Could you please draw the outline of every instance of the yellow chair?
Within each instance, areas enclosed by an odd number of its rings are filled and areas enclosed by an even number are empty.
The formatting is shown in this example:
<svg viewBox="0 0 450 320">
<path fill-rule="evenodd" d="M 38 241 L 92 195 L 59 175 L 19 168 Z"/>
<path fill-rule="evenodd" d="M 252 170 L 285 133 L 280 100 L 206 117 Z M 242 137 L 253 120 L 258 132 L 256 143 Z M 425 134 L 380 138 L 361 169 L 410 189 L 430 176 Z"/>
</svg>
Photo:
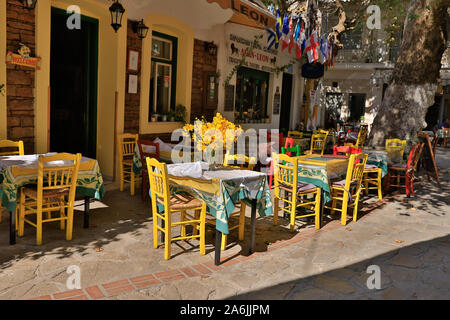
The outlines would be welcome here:
<svg viewBox="0 0 450 320">
<path fill-rule="evenodd" d="M 23 141 L 18 141 L 4 140 L 0 140 L 0 156 L 19 155 L 24 155 L 24 148 Z M 0 224 L 2 221 L 2 216 L 3 208 L 1 205 L 1 199 L 0 202 Z M 18 209 L 16 209 L 16 220 L 17 222 Z M 7 149 L 7 151 L 2 151 L 2 149 Z M 17 225 L 16 223 L 16 227 L 18 227 Z"/>
<path fill-rule="evenodd" d="M 313 134 L 311 139 L 311 143 L 310 150 L 304 153 L 306 154 L 318 154 L 323 155 L 325 147 L 327 136 L 328 135 L 324 134 L 318 133 L 320 134 Z"/>
<path fill-rule="evenodd" d="M 231 155 L 227 152 L 224 159 L 224 166 L 229 167 L 242 169 L 249 170 L 253 170 L 256 163 L 256 157 L 249 157 L 241 154 L 235 155 Z M 244 240 L 245 218 L 245 214 L 246 206 L 244 201 L 240 201 L 240 204 L 236 207 L 240 210 L 233 213 L 229 216 L 229 222 L 238 218 L 238 223 L 231 227 L 229 227 L 229 231 L 239 228 L 238 234 L 240 236 L 237 238 L 241 241 Z M 221 250 L 225 250 L 227 245 L 227 235 L 222 233 Z M 216 226 L 215 218 L 211 216 L 207 215 L 207 224 Z M 235 166 L 231 165 L 231 162 L 235 162 L 241 165 Z"/>
<path fill-rule="evenodd" d="M 321 189 L 311 184 L 298 181 L 298 157 L 290 157 L 284 154 L 279 154 L 273 153 L 272 155 L 274 166 L 274 177 L 275 181 L 274 198 L 274 225 L 278 225 L 278 213 L 280 209 L 285 212 L 290 214 L 290 231 L 293 232 L 295 227 L 295 219 L 306 217 L 315 216 L 315 228 L 320 229 L 321 211 L 320 201 L 321 195 Z M 297 215 L 296 210 L 301 207 L 303 207 L 314 212 L 315 213 L 307 214 Z M 285 206 L 280 207 L 280 201 L 284 202 Z M 284 191 L 285 196 L 281 196 L 281 190 Z M 313 199 L 308 199 L 308 196 L 313 196 Z"/>
<path fill-rule="evenodd" d="M 403 157 L 406 144 L 406 140 L 396 139 L 386 139 L 385 146 L 386 149 L 388 153 L 391 152 L 395 152 L 395 151 L 399 152 L 401 162 L 403 162 Z"/>
<path fill-rule="evenodd" d="M 37 188 L 25 187 L 21 188 L 19 218 L 19 236 L 23 236 L 24 232 L 24 222 L 28 223 L 36 228 L 36 241 L 37 245 L 42 245 L 42 224 L 48 222 L 60 221 L 60 226 L 61 230 L 66 229 L 66 240 L 72 240 L 74 204 L 77 183 L 78 173 L 81 160 L 81 153 L 74 155 L 66 153 L 61 153 L 49 156 L 39 156 L 38 163 L 38 177 Z M 47 164 L 54 161 L 62 161 L 70 163 L 56 166 L 48 166 Z M 33 222 L 25 217 L 32 214 L 36 215 L 36 222 Z M 59 217 L 52 218 L 52 212 L 59 212 Z M 46 219 L 42 218 L 45 211 Z"/>
<path fill-rule="evenodd" d="M 297 131 L 288 131 L 288 137 L 291 137 L 295 139 L 302 139 L 303 137 L 303 132 Z"/>
<path fill-rule="evenodd" d="M 167 261 L 171 256 L 171 242 L 181 240 L 199 238 L 200 242 L 200 254 L 205 255 L 205 231 L 206 203 L 195 198 L 187 194 L 182 194 L 170 195 L 169 188 L 166 164 L 155 159 L 147 157 L 146 162 L 150 185 L 150 189 L 152 202 L 153 222 L 153 242 L 154 248 L 158 248 L 158 231 L 164 232 L 164 256 Z M 172 227 L 181 226 L 181 236 L 177 237 L 172 237 Z M 186 236 L 186 225 L 193 225 L 194 233 L 190 236 Z M 187 210 L 195 210 L 198 218 L 189 220 L 185 218 L 193 218 L 187 212 Z M 172 222 L 172 217 L 176 213 L 181 213 L 180 222 Z M 157 225 L 161 219 L 161 226 Z"/>
<path fill-rule="evenodd" d="M 118 135 L 119 154 L 120 168 L 120 191 L 124 191 L 124 183 L 126 182 L 130 183 L 130 194 L 133 195 L 135 194 L 135 188 L 136 182 L 141 179 L 136 176 L 133 170 L 133 157 L 135 149 L 137 144 L 138 138 L 138 134 L 133 134 L 126 133 Z M 142 164 L 143 166 L 146 164 Z"/>
<path fill-rule="evenodd" d="M 363 182 L 364 188 L 366 195 L 369 193 L 369 190 L 377 190 L 378 192 L 378 196 L 379 200 L 382 200 L 382 181 L 381 183 L 382 175 L 382 169 L 377 167 L 374 165 L 370 165 L 366 164 L 364 171 Z"/>
<path fill-rule="evenodd" d="M 331 194 L 332 206 L 324 206 L 324 208 L 330 209 L 332 215 L 335 210 L 341 211 L 341 224 L 346 225 L 347 212 L 349 208 L 353 208 L 353 221 L 357 221 L 357 213 L 363 175 L 368 156 L 369 155 L 361 153 L 359 154 L 352 154 L 349 159 L 347 172 L 346 175 L 346 179 L 332 183 L 331 190 Z M 339 200 L 340 208 L 336 207 Z"/>
<path fill-rule="evenodd" d="M 227 151 L 224 158 L 224 166 L 234 168 L 250 170 L 253 170 L 256 163 L 256 158 L 254 157 L 250 157 L 240 154 L 230 155 L 228 151 Z M 232 165 L 232 163 L 236 163 L 238 165 Z"/>
<path fill-rule="evenodd" d="M 0 140 L 0 152 L 0 156 L 17 155 L 24 155 L 24 148 L 23 141 L 17 141 L 5 140 Z M 3 148 L 12 149 L 16 149 L 17 147 L 17 150 L 13 150 L 1 151 L 1 149 L 5 149 Z"/>
</svg>

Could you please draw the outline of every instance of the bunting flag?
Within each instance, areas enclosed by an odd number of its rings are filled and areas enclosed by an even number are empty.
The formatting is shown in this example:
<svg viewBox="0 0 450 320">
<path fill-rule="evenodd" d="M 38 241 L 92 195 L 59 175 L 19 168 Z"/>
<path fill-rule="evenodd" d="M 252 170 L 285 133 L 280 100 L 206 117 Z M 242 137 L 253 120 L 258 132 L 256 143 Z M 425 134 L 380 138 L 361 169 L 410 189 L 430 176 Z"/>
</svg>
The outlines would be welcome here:
<svg viewBox="0 0 450 320">
<path fill-rule="evenodd" d="M 328 61 L 329 56 L 328 41 L 326 35 L 325 35 L 321 37 L 320 42 L 320 61 L 323 65 L 324 64 Z"/>
<path fill-rule="evenodd" d="M 318 61 L 319 57 L 319 44 L 318 39 L 317 32 L 318 31 L 314 30 L 311 35 L 309 39 L 306 42 L 306 53 L 307 51 L 308 59 L 309 63 L 312 63 Z"/>
<path fill-rule="evenodd" d="M 280 10 L 278 7 L 277 12 L 277 17 L 275 27 L 276 40 L 275 41 L 275 48 L 278 49 L 279 43 L 279 41 L 282 35 L 282 22 Z"/>
<path fill-rule="evenodd" d="M 295 43 L 294 42 L 294 29 L 292 16 L 291 16 L 289 24 L 288 45 L 289 43 L 288 50 L 291 55 L 291 53 Z"/>
<path fill-rule="evenodd" d="M 269 34 L 267 42 L 269 43 L 268 48 L 268 50 L 270 50 L 276 42 L 277 36 L 275 32 L 271 29 L 266 28 L 266 30 Z"/>
<path fill-rule="evenodd" d="M 300 18 L 297 23 L 294 39 L 295 39 L 296 50 L 296 54 L 297 60 L 301 58 L 304 47 L 305 37 L 305 26 L 303 20 Z"/>
<path fill-rule="evenodd" d="M 282 51 L 288 47 L 288 43 L 289 25 L 289 21 L 287 15 L 285 15 L 283 21 L 282 34 L 281 38 L 282 42 Z"/>
</svg>

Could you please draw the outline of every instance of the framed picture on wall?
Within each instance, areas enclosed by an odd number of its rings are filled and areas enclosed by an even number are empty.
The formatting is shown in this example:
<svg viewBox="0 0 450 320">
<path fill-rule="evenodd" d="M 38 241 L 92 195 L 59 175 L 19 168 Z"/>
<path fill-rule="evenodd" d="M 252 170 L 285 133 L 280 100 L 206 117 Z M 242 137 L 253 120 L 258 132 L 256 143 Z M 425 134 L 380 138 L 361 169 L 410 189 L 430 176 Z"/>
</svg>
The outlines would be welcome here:
<svg viewBox="0 0 450 320">
<path fill-rule="evenodd" d="M 130 49 L 128 52 L 128 71 L 134 72 L 138 72 L 139 64 L 139 51 L 133 50 Z"/>
</svg>

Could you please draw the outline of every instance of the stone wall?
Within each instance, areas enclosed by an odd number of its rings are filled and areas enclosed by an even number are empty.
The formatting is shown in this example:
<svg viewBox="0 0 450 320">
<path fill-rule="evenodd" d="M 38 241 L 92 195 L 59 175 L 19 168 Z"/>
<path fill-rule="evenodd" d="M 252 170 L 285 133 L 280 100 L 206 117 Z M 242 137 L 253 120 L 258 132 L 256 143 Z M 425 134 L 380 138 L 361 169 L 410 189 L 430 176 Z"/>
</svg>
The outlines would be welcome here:
<svg viewBox="0 0 450 320">
<path fill-rule="evenodd" d="M 217 55 L 211 56 L 205 49 L 205 42 L 200 40 L 195 39 L 194 44 L 193 70 L 192 81 L 192 89 L 191 112 L 191 123 L 196 117 L 200 118 L 204 115 L 207 119 L 212 117 L 215 113 L 210 110 L 204 109 L 205 100 L 203 92 L 208 88 L 205 88 L 205 72 L 216 72 L 217 66 Z"/>
<path fill-rule="evenodd" d="M 34 88 L 35 70 L 27 67 L 12 65 L 7 65 L 7 137 L 11 140 L 20 140 L 24 141 L 25 149 L 25 153 L 34 153 L 34 119 L 35 115 L 34 110 Z M 35 14 L 34 10 L 25 9 L 21 1 L 17 0 L 7 0 L 7 50 L 16 53 L 19 48 L 19 44 L 23 43 L 31 49 L 31 56 L 35 56 Z"/>
<path fill-rule="evenodd" d="M 124 133 L 139 133 L 139 125 L 140 103 L 140 85 L 141 81 L 140 77 L 141 73 L 141 62 L 142 40 L 138 38 L 137 34 L 133 32 L 132 27 L 132 21 L 128 21 L 127 38 L 127 50 L 136 50 L 140 52 L 139 59 L 139 72 L 131 72 L 127 69 L 125 102 L 124 125 Z M 128 83 L 130 74 L 138 75 L 138 90 L 136 94 L 132 94 L 128 93 Z M 128 55 L 127 57 L 127 65 L 128 63 Z"/>
</svg>

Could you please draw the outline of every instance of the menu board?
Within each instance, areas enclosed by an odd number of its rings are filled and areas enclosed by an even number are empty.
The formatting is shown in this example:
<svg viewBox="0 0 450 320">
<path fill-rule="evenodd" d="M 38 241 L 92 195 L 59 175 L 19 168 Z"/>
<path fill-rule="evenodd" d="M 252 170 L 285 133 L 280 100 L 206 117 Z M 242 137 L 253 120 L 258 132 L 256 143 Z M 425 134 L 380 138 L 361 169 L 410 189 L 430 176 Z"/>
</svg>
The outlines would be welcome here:
<svg viewBox="0 0 450 320">
<path fill-rule="evenodd" d="M 225 100 L 224 111 L 234 111 L 234 96 L 235 86 L 233 85 L 229 85 L 225 86 Z"/>
</svg>

